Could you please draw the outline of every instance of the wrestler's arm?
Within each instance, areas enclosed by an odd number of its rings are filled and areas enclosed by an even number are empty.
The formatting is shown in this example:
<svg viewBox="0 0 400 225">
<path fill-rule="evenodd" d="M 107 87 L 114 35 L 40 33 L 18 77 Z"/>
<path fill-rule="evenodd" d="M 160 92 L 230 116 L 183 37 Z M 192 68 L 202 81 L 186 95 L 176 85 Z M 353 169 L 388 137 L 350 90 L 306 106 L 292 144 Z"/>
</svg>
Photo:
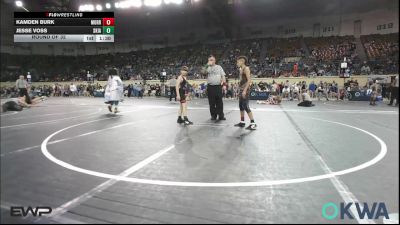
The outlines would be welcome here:
<svg viewBox="0 0 400 225">
<path fill-rule="evenodd" d="M 176 87 L 176 94 L 177 100 L 180 100 L 180 96 L 179 91 L 182 80 L 181 76 L 179 76 L 177 80 Z"/>
<path fill-rule="evenodd" d="M 252 81 L 251 80 L 250 70 L 249 67 L 246 67 L 244 71 L 244 73 L 247 79 L 247 81 L 244 88 L 243 93 L 247 93 L 248 90 Z"/>
</svg>

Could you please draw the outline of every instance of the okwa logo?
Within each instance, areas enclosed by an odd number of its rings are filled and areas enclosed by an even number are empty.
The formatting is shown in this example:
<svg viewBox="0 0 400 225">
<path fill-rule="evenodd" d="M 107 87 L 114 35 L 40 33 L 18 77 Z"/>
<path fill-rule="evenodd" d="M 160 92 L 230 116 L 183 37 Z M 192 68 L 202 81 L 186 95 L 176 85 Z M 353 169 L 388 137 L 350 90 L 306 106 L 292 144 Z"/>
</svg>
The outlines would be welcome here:
<svg viewBox="0 0 400 225">
<path fill-rule="evenodd" d="M 385 219 L 390 219 L 385 205 L 383 202 L 378 202 L 380 203 L 375 202 L 371 205 L 364 203 L 340 203 L 339 208 L 334 202 L 329 202 L 324 204 L 322 208 L 322 215 L 325 219 L 329 220 L 333 220 L 339 216 L 340 219 L 354 219 L 354 216 L 358 216 L 358 218 L 363 219 L 378 219 L 383 216 Z M 351 212 L 354 214 L 359 214 L 357 215 L 352 215 Z M 356 208 L 352 210 L 352 206 Z"/>
</svg>

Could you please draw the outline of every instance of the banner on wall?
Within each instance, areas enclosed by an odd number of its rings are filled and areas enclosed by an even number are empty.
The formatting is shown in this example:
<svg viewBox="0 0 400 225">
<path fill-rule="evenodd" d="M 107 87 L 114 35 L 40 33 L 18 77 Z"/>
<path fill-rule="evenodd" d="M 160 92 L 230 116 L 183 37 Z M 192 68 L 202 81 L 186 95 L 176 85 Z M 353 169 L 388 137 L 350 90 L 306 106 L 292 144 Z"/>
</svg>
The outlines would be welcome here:
<svg viewBox="0 0 400 225">
<path fill-rule="evenodd" d="M 250 93 L 250 100 L 267 100 L 269 97 L 270 92 L 264 92 L 256 91 L 252 90 Z"/>
<path fill-rule="evenodd" d="M 379 82 L 379 83 L 383 84 L 387 84 L 391 83 L 391 77 L 396 75 L 369 75 L 368 77 L 368 81 L 378 80 Z"/>
<path fill-rule="evenodd" d="M 96 91 L 98 90 L 94 91 L 94 97 L 104 97 L 104 91 Z"/>
<path fill-rule="evenodd" d="M 366 90 L 352 91 L 347 92 L 347 97 L 349 101 L 369 101 L 372 93 L 372 90 L 370 89 Z M 378 100 L 383 97 L 378 98 Z"/>
</svg>

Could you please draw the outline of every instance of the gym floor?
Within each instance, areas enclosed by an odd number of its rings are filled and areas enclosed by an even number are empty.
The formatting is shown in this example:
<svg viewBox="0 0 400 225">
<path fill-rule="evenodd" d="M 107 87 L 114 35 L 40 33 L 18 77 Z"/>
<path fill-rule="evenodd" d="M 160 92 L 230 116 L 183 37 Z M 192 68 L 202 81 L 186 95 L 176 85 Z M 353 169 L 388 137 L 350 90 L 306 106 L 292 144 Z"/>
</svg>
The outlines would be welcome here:
<svg viewBox="0 0 400 225">
<path fill-rule="evenodd" d="M 384 202 L 389 214 L 398 217 L 399 207 L 399 107 L 390 107 L 383 104 L 373 107 L 366 102 L 315 102 L 316 106 L 309 108 L 296 107 L 297 102 L 284 102 L 279 106 L 250 104 L 259 130 L 250 131 L 232 126 L 239 121 L 238 101 L 228 100 L 224 101 L 226 121 L 215 122 L 210 120 L 207 99 L 193 100 L 189 105 L 189 117 L 195 125 L 185 127 L 176 123 L 178 104 L 163 98 L 127 99 L 119 106 L 121 113 L 116 115 L 109 113 L 101 98 L 50 98 L 39 106 L 19 112 L 8 112 L 1 114 L 1 223 L 295 223 L 383 223 L 382 217 L 376 220 L 363 219 L 358 217 L 328 220 L 322 216 L 322 207 L 329 202 L 336 203 L 367 202 L 371 207 L 374 202 Z M 53 208 L 51 215 L 40 217 L 10 217 L 10 206 L 48 206 Z M 357 212 L 353 204 L 351 212 Z"/>
</svg>

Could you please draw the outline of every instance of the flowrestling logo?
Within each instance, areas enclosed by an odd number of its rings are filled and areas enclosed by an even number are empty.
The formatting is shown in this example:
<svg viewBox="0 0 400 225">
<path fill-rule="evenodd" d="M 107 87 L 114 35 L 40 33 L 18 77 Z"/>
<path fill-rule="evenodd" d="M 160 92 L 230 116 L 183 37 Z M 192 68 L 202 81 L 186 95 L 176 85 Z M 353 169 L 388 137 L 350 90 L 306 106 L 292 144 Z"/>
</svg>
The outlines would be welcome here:
<svg viewBox="0 0 400 225">
<path fill-rule="evenodd" d="M 11 207 L 10 208 L 10 215 L 13 217 L 26 217 L 30 215 L 34 217 L 40 217 L 44 215 L 49 214 L 52 212 L 52 208 L 47 206 L 29 207 L 17 206 L 13 206 Z"/>
<path fill-rule="evenodd" d="M 385 203 L 381 202 L 375 202 L 371 205 L 367 203 L 357 203 L 359 202 L 351 203 L 343 203 L 343 202 L 338 205 L 332 202 L 327 202 L 329 203 L 324 204 L 322 208 L 322 215 L 325 219 L 329 220 L 333 220 L 339 216 L 339 219 L 343 220 L 344 219 L 348 219 L 352 220 L 355 219 L 354 216 L 358 216 L 358 218 L 363 219 L 381 219 L 379 218 L 389 219 L 389 217 Z M 351 207 L 355 207 L 357 215 L 351 215 Z"/>
</svg>

